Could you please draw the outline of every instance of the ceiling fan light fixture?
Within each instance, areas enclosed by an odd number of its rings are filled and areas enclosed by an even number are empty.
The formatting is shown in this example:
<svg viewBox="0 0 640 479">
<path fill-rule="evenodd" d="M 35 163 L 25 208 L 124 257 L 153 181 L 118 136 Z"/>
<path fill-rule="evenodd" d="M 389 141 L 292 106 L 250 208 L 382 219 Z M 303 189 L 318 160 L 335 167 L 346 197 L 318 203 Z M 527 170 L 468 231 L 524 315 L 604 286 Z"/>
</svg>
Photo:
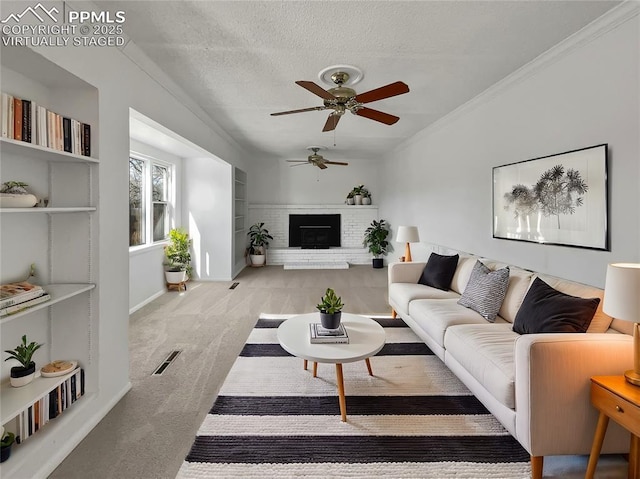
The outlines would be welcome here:
<svg viewBox="0 0 640 479">
<path fill-rule="evenodd" d="M 352 86 L 360 82 L 364 78 L 364 74 L 362 70 L 356 66 L 343 64 L 339 64 L 337 65 L 333 65 L 325 68 L 318 73 L 318 79 L 325 84 L 333 87 L 334 85 L 339 84 L 346 86 Z M 342 83 L 335 81 L 333 77 L 339 78 L 344 75 Z"/>
</svg>

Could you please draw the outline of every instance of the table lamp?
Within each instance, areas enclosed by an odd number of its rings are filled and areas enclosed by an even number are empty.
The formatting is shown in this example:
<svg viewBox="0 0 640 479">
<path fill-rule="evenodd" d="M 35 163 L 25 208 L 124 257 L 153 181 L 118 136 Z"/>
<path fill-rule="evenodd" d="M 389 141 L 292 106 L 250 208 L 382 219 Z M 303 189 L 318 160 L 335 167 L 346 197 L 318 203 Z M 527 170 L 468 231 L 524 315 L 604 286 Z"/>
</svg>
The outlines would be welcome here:
<svg viewBox="0 0 640 479">
<path fill-rule="evenodd" d="M 606 276 L 603 308 L 603 312 L 617 319 L 634 322 L 633 332 L 634 340 L 634 369 L 625 372 L 625 378 L 629 383 L 640 386 L 640 323 L 640 276 L 640 263 L 615 263 L 608 265 Z"/>
<path fill-rule="evenodd" d="M 420 241 L 419 237 L 418 228 L 415 226 L 399 226 L 397 232 L 396 241 L 402 243 L 406 243 L 405 252 L 405 262 L 411 262 L 412 260 L 410 248 L 410 243 L 415 243 Z"/>
</svg>

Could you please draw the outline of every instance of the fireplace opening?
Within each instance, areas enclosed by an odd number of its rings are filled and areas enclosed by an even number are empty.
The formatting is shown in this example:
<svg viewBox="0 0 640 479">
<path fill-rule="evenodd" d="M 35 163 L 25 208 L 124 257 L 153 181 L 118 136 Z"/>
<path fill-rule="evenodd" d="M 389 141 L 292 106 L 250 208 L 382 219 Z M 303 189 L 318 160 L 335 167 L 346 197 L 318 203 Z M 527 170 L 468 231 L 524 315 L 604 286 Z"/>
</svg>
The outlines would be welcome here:
<svg viewBox="0 0 640 479">
<path fill-rule="evenodd" d="M 341 235 L 340 230 L 340 214 L 311 214 L 307 215 L 289 215 L 289 247 L 300 247 L 304 249 L 324 249 L 341 246 L 340 239 Z"/>
</svg>

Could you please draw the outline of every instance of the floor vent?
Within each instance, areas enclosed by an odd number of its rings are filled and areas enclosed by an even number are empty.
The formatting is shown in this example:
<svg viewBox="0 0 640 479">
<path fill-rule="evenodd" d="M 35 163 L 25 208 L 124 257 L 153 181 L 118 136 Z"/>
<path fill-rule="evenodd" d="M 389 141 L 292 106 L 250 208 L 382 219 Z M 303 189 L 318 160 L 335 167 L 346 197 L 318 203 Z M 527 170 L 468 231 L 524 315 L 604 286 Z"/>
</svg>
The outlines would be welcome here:
<svg viewBox="0 0 640 479">
<path fill-rule="evenodd" d="M 235 282 L 228 288 L 232 290 L 236 288 L 239 284 L 239 282 Z"/>
<path fill-rule="evenodd" d="M 163 362 L 152 374 L 153 375 L 162 375 L 164 372 L 171 364 L 177 357 L 181 352 L 180 350 L 173 350 L 167 357 Z"/>
</svg>

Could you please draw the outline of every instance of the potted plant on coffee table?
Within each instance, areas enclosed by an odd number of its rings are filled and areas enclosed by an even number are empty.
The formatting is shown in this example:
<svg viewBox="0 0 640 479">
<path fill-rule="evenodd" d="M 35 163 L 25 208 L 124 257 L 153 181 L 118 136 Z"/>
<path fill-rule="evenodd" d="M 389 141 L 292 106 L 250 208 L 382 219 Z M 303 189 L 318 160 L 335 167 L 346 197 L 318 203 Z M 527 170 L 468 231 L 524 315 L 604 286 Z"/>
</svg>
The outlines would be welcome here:
<svg viewBox="0 0 640 479">
<path fill-rule="evenodd" d="M 248 248 L 251 266 L 256 267 L 264 266 L 266 263 L 266 249 L 273 238 L 269 233 L 269 232 L 264 226 L 264 223 L 256 223 L 250 227 L 248 234 L 249 238 L 249 248 Z"/>
<path fill-rule="evenodd" d="M 164 248 L 165 256 L 165 276 L 167 284 L 183 284 L 191 276 L 192 268 L 190 263 L 191 257 L 189 249 L 191 245 L 191 240 L 187 232 L 181 228 L 176 228 L 169 231 L 169 244 Z"/>
<path fill-rule="evenodd" d="M 27 335 L 22 335 L 22 343 L 13 350 L 5 350 L 10 356 L 4 360 L 16 359 L 20 364 L 20 366 L 15 366 L 11 368 L 10 375 L 10 382 L 12 387 L 20 387 L 28 384 L 34 379 L 36 363 L 32 359 L 33 355 L 42 345 L 35 342 L 27 343 Z"/>
<path fill-rule="evenodd" d="M 320 318 L 322 327 L 329 329 L 337 329 L 340 325 L 342 308 L 344 307 L 340 297 L 338 297 L 333 289 L 327 288 L 323 297 L 321 297 L 321 302 L 316 307 L 320 312 Z"/>
<path fill-rule="evenodd" d="M 390 246 L 387 240 L 389 233 L 389 229 L 385 220 L 378 221 L 374 220 L 371 224 L 365 231 L 363 242 L 363 246 L 368 247 L 369 252 L 374 255 L 372 262 L 373 268 L 383 268 L 383 260 L 382 256 L 386 255 Z"/>
</svg>

